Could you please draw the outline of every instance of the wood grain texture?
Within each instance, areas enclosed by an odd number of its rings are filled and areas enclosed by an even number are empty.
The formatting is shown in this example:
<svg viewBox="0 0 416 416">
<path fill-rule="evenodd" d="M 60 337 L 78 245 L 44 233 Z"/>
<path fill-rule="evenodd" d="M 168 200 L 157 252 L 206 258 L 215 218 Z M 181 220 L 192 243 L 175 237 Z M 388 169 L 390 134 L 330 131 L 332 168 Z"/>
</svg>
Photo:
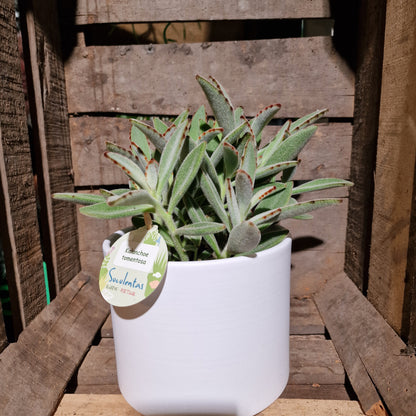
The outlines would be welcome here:
<svg viewBox="0 0 416 416">
<path fill-rule="evenodd" d="M 77 241 L 76 213 L 72 204 L 53 203 L 51 195 L 55 192 L 73 191 L 71 154 L 65 85 L 64 67 L 60 53 L 60 38 L 56 2 L 52 0 L 45 1 L 32 1 L 26 12 L 27 45 L 30 59 L 28 63 L 30 70 L 29 94 L 32 100 L 31 113 L 34 129 L 34 157 L 38 166 L 38 174 L 40 202 L 42 213 L 41 222 L 43 231 L 45 259 L 48 264 L 50 280 L 55 282 L 54 292 L 57 292 L 69 282 L 80 270 Z"/>
<path fill-rule="evenodd" d="M 352 159 L 350 179 L 355 183 L 350 192 L 347 233 L 345 270 L 350 277 L 365 293 L 368 285 L 368 274 L 374 190 L 374 174 L 376 156 L 380 98 L 383 54 L 386 0 L 372 0 L 360 3 L 359 19 L 356 81 L 355 89 L 354 122 L 352 146 Z"/>
<path fill-rule="evenodd" d="M 416 133 L 416 74 L 414 70 L 416 63 L 416 8 L 413 1 L 395 1 L 387 2 L 385 40 L 378 143 L 375 182 L 374 207 L 372 230 L 369 274 L 368 297 L 393 328 L 400 334 L 402 326 L 406 274 L 416 154 L 416 141 L 412 139 Z"/>
<path fill-rule="evenodd" d="M 354 75 L 342 58 L 334 50 L 330 38 L 323 37 L 278 39 L 200 44 L 186 44 L 77 47 L 65 65 L 69 113 L 110 112 L 133 114 L 158 114 L 173 115 L 188 107 L 193 113 L 202 102 L 203 94 L 194 78 L 197 73 L 206 76 L 211 75 L 217 78 L 233 98 L 234 105 L 243 105 L 248 116 L 253 116 L 262 108 L 274 102 L 282 103 L 279 117 L 298 117 L 320 108 L 330 106 L 329 117 L 351 117 L 353 112 Z M 225 58 L 228 64 L 222 64 Z"/>
<path fill-rule="evenodd" d="M 8 342 L 3 317 L 3 315 L 2 306 L 0 302 L 0 352 L 7 346 Z"/>
<path fill-rule="evenodd" d="M 62 16 L 64 21 L 70 22 L 75 21 L 76 24 L 114 23 L 125 22 L 178 21 L 208 20 L 263 19 L 271 19 L 319 17 L 330 17 L 329 1 L 325 0 L 318 0 L 312 2 L 299 0 L 293 1 L 281 0 L 276 4 L 274 0 L 269 0 L 259 3 L 252 0 L 248 1 L 234 0 L 225 2 L 218 0 L 210 1 L 204 0 L 197 3 L 191 2 L 185 3 L 179 0 L 163 0 L 156 3 L 149 0 L 142 1 L 138 3 L 134 0 L 122 0 L 116 3 L 100 0 L 92 2 L 85 0 L 78 0 L 75 7 L 71 1 L 62 7 Z"/>
<path fill-rule="evenodd" d="M 416 392 L 416 362 L 413 356 L 405 355 L 401 352 L 406 346 L 392 328 L 387 324 L 385 320 L 361 293 L 350 279 L 343 273 L 329 281 L 315 298 L 330 335 L 345 366 L 347 373 L 361 403 L 366 411 L 379 401 L 379 394 L 392 415 L 397 416 L 403 415 L 410 416 L 416 415 L 416 409 L 414 405 L 414 399 Z"/>
<path fill-rule="evenodd" d="M 279 399 L 270 406 L 259 414 L 259 416 L 301 416 L 305 415 L 312 416 L 364 416 L 357 401 L 337 400 L 319 400 L 297 399 Z M 121 414 L 124 416 L 139 416 L 141 415 L 130 407 L 130 406 L 121 395 L 112 395 L 66 394 L 63 398 L 54 416 L 94 416 L 98 415 L 105 416 L 112 416 L 116 414 Z"/>
<path fill-rule="evenodd" d="M 344 384 L 345 375 L 343 367 L 330 340 L 318 339 L 307 337 L 291 336 L 290 340 L 291 344 L 290 354 L 291 366 L 289 380 L 289 384 L 299 384 L 303 385 L 308 384 Z M 77 386 L 98 385 L 117 385 L 116 365 L 114 351 L 114 345 L 108 346 L 109 345 L 92 347 L 79 369 L 77 376 Z M 105 362 L 105 367 L 101 364 Z"/>
<path fill-rule="evenodd" d="M 20 69 L 21 63 L 18 48 L 14 1 L 8 0 L 0 3 L 0 166 L 0 216 L 1 234 L 6 264 L 8 283 L 10 292 L 15 336 L 42 310 L 46 303 L 42 261 L 42 255 L 37 214 L 36 198 L 28 132 L 22 81 Z"/>
<path fill-rule="evenodd" d="M 109 310 L 108 305 L 101 296 L 98 289 L 98 282 L 82 272 L 61 291 L 54 301 L 43 310 L 22 333 L 17 343 L 12 344 L 1 353 L 0 380 L 0 413 L 5 416 L 24 415 L 37 415 L 41 416 L 52 415 L 59 401 L 70 378 L 77 367 L 98 330 L 108 315 Z"/>
<path fill-rule="evenodd" d="M 129 146 L 130 121 L 125 119 L 106 117 L 85 117 L 70 117 L 71 144 L 75 186 L 108 185 L 126 183 L 126 176 L 120 169 L 103 157 L 106 141 L 110 141 L 125 147 Z M 299 156 L 302 161 L 297 170 L 296 176 L 297 180 L 327 177 L 349 178 L 351 148 L 352 126 L 348 123 L 318 124 L 318 130 Z M 264 131 L 263 138 L 265 142 L 273 138 L 279 129 L 279 126 L 269 126 Z"/>
</svg>

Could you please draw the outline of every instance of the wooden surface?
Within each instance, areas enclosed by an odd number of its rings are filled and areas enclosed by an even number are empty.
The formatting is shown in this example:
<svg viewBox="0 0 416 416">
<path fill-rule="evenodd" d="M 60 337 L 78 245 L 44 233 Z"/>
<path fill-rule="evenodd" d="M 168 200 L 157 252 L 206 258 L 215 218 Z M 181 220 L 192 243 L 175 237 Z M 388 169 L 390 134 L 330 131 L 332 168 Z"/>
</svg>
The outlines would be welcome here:
<svg viewBox="0 0 416 416">
<path fill-rule="evenodd" d="M 368 293 L 368 297 L 395 330 L 400 333 L 402 327 L 405 296 L 405 285 L 413 192 L 416 154 L 416 141 L 412 139 L 416 133 L 416 73 L 414 69 L 416 61 L 416 6 L 412 0 L 401 1 L 394 0 L 387 2 L 385 40 L 378 143 L 375 179 L 375 188 Z"/>
<path fill-rule="evenodd" d="M 191 2 L 184 3 L 178 0 L 171 1 L 165 0 L 156 3 L 149 0 L 141 1 L 138 5 L 135 0 L 122 0 L 116 3 L 100 0 L 92 2 L 85 0 L 79 0 L 74 7 L 72 1 L 63 8 L 63 20 L 68 21 L 73 21 L 77 24 L 132 22 L 165 21 L 220 20 L 245 19 L 273 19 L 319 17 L 330 17 L 329 1 L 325 0 L 317 0 L 313 2 L 299 0 L 293 1 L 281 0 L 276 4 L 274 0 L 269 0 L 259 3 L 252 0 L 243 2 L 236 0 L 224 2 L 218 0 L 210 1 L 204 0 L 197 3 Z"/>
<path fill-rule="evenodd" d="M 42 228 L 44 258 L 48 266 L 48 272 L 52 294 L 58 292 L 81 270 L 78 255 L 76 214 L 72 204 L 53 203 L 51 196 L 54 192 L 73 191 L 73 184 L 69 127 L 67 112 L 64 69 L 60 49 L 60 30 L 57 17 L 56 2 L 52 0 L 25 2 L 27 9 L 21 9 L 21 15 L 26 17 L 22 22 L 28 72 L 28 92 L 31 103 L 31 118 L 33 126 L 33 155 L 35 169 L 38 179 L 40 209 L 42 213 L 40 220 Z"/>
<path fill-rule="evenodd" d="M 359 18 L 357 61 L 354 113 L 354 124 L 352 145 L 351 168 L 350 180 L 354 182 L 354 187 L 351 188 L 349 198 L 348 223 L 347 229 L 345 270 L 350 277 L 362 290 L 366 291 L 368 284 L 368 274 L 374 190 L 374 173 L 376 156 L 381 84 L 386 0 L 371 0 L 360 3 Z"/>
<path fill-rule="evenodd" d="M 8 342 L 3 317 L 3 315 L 2 306 L 0 302 L 0 352 L 7 346 Z"/>
<path fill-rule="evenodd" d="M 414 354 L 406 354 L 404 343 L 382 317 L 345 274 L 341 274 L 328 282 L 315 298 L 320 312 L 324 320 L 332 340 L 343 362 L 352 385 L 365 411 L 378 408 L 380 396 L 393 416 L 416 416 L 416 408 L 413 403 L 416 392 L 416 363 Z"/>
<path fill-rule="evenodd" d="M 357 402 L 353 401 L 322 400 L 282 399 L 278 399 L 267 409 L 258 414 L 260 416 L 362 416 L 363 414 Z M 130 407 L 121 395 L 71 395 L 67 394 L 64 397 L 54 416 L 94 416 L 98 415 L 105 416 L 112 416 L 116 414 L 122 416 L 138 416 L 139 414 Z"/>
<path fill-rule="evenodd" d="M 8 0 L 0 2 L 0 156 L 0 224 L 10 293 L 15 335 L 39 313 L 46 303 L 46 299 L 42 263 L 42 257 L 33 173 L 22 83 L 16 26 L 14 1 Z"/>
<path fill-rule="evenodd" d="M 194 76 L 199 73 L 204 76 L 212 75 L 218 79 L 233 98 L 233 102 L 244 107 L 246 115 L 253 116 L 262 108 L 274 102 L 283 104 L 278 117 L 298 117 L 320 108 L 331 107 L 328 116 L 337 117 L 351 117 L 353 112 L 354 75 L 342 58 L 333 50 L 331 38 L 323 37 L 278 39 L 200 44 L 137 45 L 76 47 L 65 65 L 69 113 L 106 112 L 137 114 L 159 114 L 174 115 L 189 107 L 193 113 L 202 102 L 203 94 Z M 227 57 L 227 65 L 222 65 L 220 56 Z"/>
<path fill-rule="evenodd" d="M 71 145 L 75 186 L 95 186 L 121 184 L 126 183 L 126 176 L 120 169 L 103 157 L 106 141 L 110 141 L 125 147 L 129 147 L 129 134 L 131 123 L 127 119 L 104 117 L 84 117 L 70 117 Z M 327 177 L 337 177 L 348 178 L 350 173 L 350 163 L 352 128 L 350 123 L 332 123 L 330 124 L 320 124 L 316 133 L 300 154 L 301 162 L 297 170 L 296 176 L 297 180 Z M 270 126 L 264 130 L 263 137 L 265 141 L 270 140 L 279 131 L 279 126 Z"/>
<path fill-rule="evenodd" d="M 84 273 L 80 273 L 61 292 L 55 300 L 38 315 L 20 336 L 18 342 L 9 345 L 2 353 L 0 357 L 0 412 L 1 416 L 32 415 L 46 416 L 53 414 L 58 403 L 70 378 L 80 362 L 98 330 L 108 315 L 109 307 L 97 290 L 98 282 Z"/>
</svg>

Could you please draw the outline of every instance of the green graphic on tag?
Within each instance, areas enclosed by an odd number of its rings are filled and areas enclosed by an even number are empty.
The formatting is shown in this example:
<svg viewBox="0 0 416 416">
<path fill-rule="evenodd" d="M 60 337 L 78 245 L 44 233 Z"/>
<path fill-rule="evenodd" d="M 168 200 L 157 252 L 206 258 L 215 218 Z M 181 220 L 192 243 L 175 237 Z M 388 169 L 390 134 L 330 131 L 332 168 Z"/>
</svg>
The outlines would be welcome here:
<svg viewBox="0 0 416 416">
<path fill-rule="evenodd" d="M 158 286 L 164 276 L 167 267 L 168 255 L 166 243 L 158 231 L 158 227 L 155 224 L 150 230 L 144 227 L 130 232 L 124 235 L 117 240 L 110 250 L 109 254 L 105 257 L 101 267 L 99 278 L 99 285 L 102 296 L 106 301 L 114 306 L 131 306 L 141 301 L 151 294 Z"/>
</svg>

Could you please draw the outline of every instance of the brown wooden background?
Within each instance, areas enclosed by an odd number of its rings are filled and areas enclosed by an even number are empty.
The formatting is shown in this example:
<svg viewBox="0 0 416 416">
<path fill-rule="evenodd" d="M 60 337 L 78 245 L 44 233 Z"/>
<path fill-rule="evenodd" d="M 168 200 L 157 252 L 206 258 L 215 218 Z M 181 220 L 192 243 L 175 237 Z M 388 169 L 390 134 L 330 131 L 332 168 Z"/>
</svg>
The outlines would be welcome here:
<svg viewBox="0 0 416 416">
<path fill-rule="evenodd" d="M 187 106 L 194 111 L 204 98 L 194 78 L 197 73 L 218 78 L 233 98 L 251 116 L 267 104 L 279 102 L 282 108 L 266 135 L 272 135 L 280 121 L 301 116 L 320 107 L 329 107 L 328 118 L 321 123 L 317 135 L 302 153 L 297 179 L 304 180 L 331 175 L 351 179 L 357 184 L 349 192 L 337 190 L 330 193 L 344 198 L 342 206 L 317 212 L 312 222 L 289 222 L 295 242 L 293 260 L 294 292 L 315 291 L 319 284 L 344 269 L 399 334 L 415 343 L 414 260 L 414 185 L 413 72 L 415 41 L 415 6 L 409 1 L 393 1 L 388 6 L 381 0 L 343 5 L 331 0 L 307 1 L 201 1 L 197 4 L 177 1 L 71 1 L 35 0 L 22 2 L 22 33 L 31 121 L 31 136 L 28 131 L 12 0 L 1 0 L 0 5 L 0 89 L 0 171 L 1 177 L 0 200 L 1 234 L 13 307 L 15 335 L 19 333 L 45 305 L 42 262 L 46 261 L 53 298 L 82 269 L 96 274 L 101 262 L 101 241 L 113 231 L 126 224 L 126 220 L 104 222 L 79 216 L 73 206 L 51 200 L 51 193 L 75 190 L 94 190 L 126 183 L 120 173 L 100 156 L 106 139 L 126 144 L 129 123 L 119 115 L 173 116 Z M 303 23 L 303 38 L 286 28 Z M 164 30 L 179 42 L 160 43 Z M 321 28 L 334 26 L 334 38 Z M 0 321 L 0 346 L 5 338 Z M 188 24 L 186 40 L 179 38 Z"/>
</svg>

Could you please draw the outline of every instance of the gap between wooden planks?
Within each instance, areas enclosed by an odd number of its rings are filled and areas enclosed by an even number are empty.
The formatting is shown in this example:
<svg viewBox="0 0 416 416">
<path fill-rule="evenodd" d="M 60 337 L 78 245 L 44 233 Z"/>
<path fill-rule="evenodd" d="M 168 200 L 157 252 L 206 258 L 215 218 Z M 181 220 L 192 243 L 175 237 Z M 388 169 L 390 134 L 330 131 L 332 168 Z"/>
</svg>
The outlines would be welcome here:
<svg viewBox="0 0 416 416">
<path fill-rule="evenodd" d="M 63 398 L 54 416 L 112 416 L 116 415 L 123 416 L 139 416 L 140 414 L 130 407 L 130 406 L 121 395 L 100 395 L 80 394 L 72 395 L 67 393 Z M 257 416 L 364 416 L 357 401 L 331 400 L 284 399 L 283 399 L 279 399 Z"/>
</svg>

